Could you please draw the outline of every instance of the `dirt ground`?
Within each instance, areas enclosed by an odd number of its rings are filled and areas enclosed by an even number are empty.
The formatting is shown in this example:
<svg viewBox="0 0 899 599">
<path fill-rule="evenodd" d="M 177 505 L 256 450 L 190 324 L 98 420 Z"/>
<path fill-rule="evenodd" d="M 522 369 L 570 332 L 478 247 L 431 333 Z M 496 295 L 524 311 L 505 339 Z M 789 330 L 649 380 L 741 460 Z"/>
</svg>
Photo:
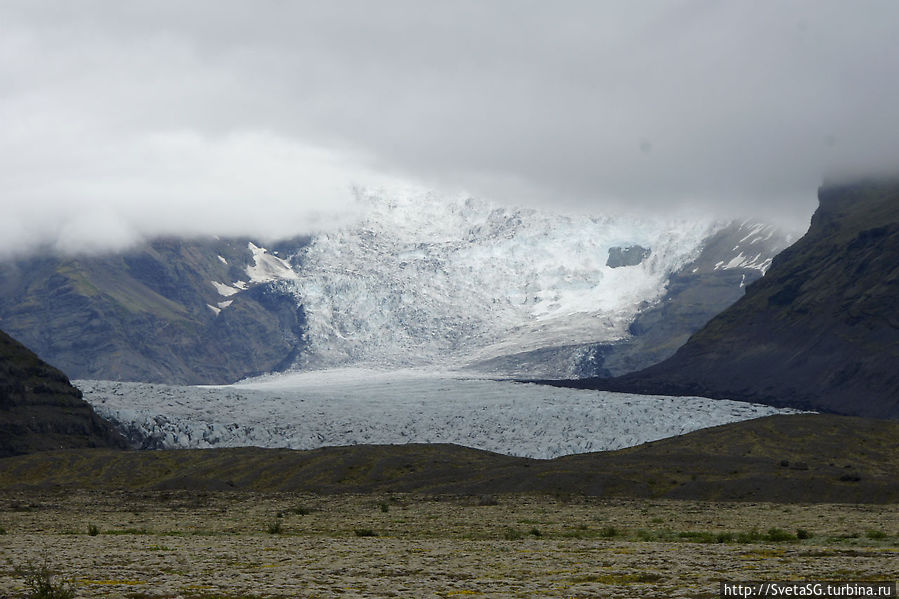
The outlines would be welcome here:
<svg viewBox="0 0 899 599">
<path fill-rule="evenodd" d="M 616 598 L 718 597 L 718 580 L 896 580 L 899 576 L 899 505 L 814 505 L 585 499 L 581 497 L 514 496 L 466 497 L 391 495 L 317 495 L 171 492 L 58 492 L 0 493 L 0 597 L 20 597 L 28 590 L 18 568 L 45 564 L 56 571 L 56 582 L 69 581 L 78 597 L 173 598 L 317 597 L 505 597 Z"/>
</svg>

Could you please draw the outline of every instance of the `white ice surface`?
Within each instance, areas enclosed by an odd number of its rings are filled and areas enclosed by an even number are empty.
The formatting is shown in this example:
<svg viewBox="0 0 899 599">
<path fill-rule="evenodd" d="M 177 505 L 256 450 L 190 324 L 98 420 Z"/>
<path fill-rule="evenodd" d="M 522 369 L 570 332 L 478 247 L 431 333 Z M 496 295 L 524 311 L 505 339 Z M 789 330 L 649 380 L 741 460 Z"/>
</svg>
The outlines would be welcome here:
<svg viewBox="0 0 899 599">
<path fill-rule="evenodd" d="M 355 369 L 338 369 L 259 378 L 228 386 L 191 387 L 102 381 L 75 381 L 99 414 L 168 448 L 191 448 L 253 446 L 305 449 L 354 444 L 452 443 L 512 455 L 547 458 L 576 453 L 616 449 L 721 424 L 792 411 L 739 402 L 694 398 L 643 396 L 568 389 L 406 370 L 390 372 Z"/>
<path fill-rule="evenodd" d="M 368 211 L 361 223 L 315 237 L 296 259 L 299 277 L 290 284 L 307 317 L 306 351 L 301 367 L 406 367 L 433 364 L 456 367 L 505 354 L 547 347 L 616 340 L 627 335 L 627 327 L 640 310 L 664 296 L 669 276 L 696 257 L 707 237 L 725 225 L 707 218 L 674 219 L 568 215 L 499 206 L 468 197 L 448 198 L 415 189 L 407 192 L 367 193 L 361 199 Z M 611 247 L 635 245 L 650 248 L 652 253 L 639 265 L 615 268 L 606 265 Z"/>
</svg>

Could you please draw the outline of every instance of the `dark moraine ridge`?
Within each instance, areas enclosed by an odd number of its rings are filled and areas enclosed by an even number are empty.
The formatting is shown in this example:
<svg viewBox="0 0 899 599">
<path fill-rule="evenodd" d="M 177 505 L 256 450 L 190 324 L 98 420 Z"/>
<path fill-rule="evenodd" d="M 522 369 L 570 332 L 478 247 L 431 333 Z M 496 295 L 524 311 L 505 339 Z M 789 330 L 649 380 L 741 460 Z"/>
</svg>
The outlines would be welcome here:
<svg viewBox="0 0 899 599">
<path fill-rule="evenodd" d="M 899 419 L 899 177 L 821 186 L 818 206 L 806 236 L 777 256 L 766 276 L 747 287 L 746 295 L 699 330 L 671 358 L 640 371 L 610 379 L 593 378 L 549 383 L 565 386 L 647 394 L 690 395 L 741 400 L 848 415 Z"/>
<path fill-rule="evenodd" d="M 99 417 L 62 372 L 42 361 L 32 352 L 0 330 L 0 457 L 50 450 L 94 447 L 125 448 L 125 439 L 106 421 Z"/>
<path fill-rule="evenodd" d="M 816 414 L 774 416 L 711 428 L 618 451 L 574 455 L 548 460 L 518 458 L 447 444 L 369 445 L 324 448 L 305 451 L 254 448 L 142 451 L 76 450 L 49 452 L 0 459 L 0 490 L 111 489 L 138 491 L 182 490 L 189 492 L 226 491 L 340 493 L 412 493 L 442 495 L 473 495 L 517 493 L 633 498 L 660 498 L 729 501 L 884 503 L 899 502 L 899 422 Z"/>
</svg>

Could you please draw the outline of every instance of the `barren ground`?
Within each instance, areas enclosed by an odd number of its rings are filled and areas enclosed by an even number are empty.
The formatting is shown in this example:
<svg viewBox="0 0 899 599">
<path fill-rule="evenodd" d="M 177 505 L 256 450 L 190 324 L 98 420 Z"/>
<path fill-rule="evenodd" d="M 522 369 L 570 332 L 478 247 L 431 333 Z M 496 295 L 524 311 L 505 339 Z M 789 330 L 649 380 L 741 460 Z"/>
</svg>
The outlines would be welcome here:
<svg viewBox="0 0 899 599">
<path fill-rule="evenodd" d="M 5 492 L 0 498 L 0 597 L 24 594 L 23 579 L 14 573 L 15 566 L 46 563 L 57 571 L 57 580 L 71 580 L 79 597 L 173 598 L 320 597 L 667 597 L 718 597 L 718 580 L 896 580 L 899 576 L 899 505 L 727 503 L 663 500 L 614 500 L 577 497 L 499 495 L 493 498 L 391 494 L 339 495 L 165 491 Z"/>
</svg>

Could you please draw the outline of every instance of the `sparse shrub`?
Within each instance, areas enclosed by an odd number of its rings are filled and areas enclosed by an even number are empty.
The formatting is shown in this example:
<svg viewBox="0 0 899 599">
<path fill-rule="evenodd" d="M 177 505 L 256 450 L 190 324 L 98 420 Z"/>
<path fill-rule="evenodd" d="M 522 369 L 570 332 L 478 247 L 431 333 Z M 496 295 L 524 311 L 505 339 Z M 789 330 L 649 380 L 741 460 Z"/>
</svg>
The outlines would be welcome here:
<svg viewBox="0 0 899 599">
<path fill-rule="evenodd" d="M 287 512 L 302 516 L 310 514 L 314 510 L 309 507 L 304 505 L 300 505 L 293 508 L 288 508 Z"/>
<path fill-rule="evenodd" d="M 481 495 L 478 499 L 477 506 L 494 506 L 498 505 L 498 500 L 494 496 L 490 495 Z"/>
<path fill-rule="evenodd" d="M 697 543 L 707 543 L 724 542 L 722 541 L 717 541 L 717 536 L 711 532 L 699 531 L 686 531 L 678 533 L 678 537 L 684 539 Z"/>
<path fill-rule="evenodd" d="M 747 532 L 742 532 L 737 534 L 736 541 L 739 543 L 749 543 L 758 542 L 762 540 L 762 536 L 757 529 L 753 528 L 753 529 Z"/>
<path fill-rule="evenodd" d="M 607 526 L 600 529 L 599 534 L 601 537 L 608 538 L 612 538 L 618 535 L 619 531 L 615 527 L 611 526 Z"/>
<path fill-rule="evenodd" d="M 734 534 L 729 532 L 724 532 L 716 534 L 716 543 L 730 543 L 734 541 Z"/>
<path fill-rule="evenodd" d="M 782 542 L 786 541 L 795 540 L 796 538 L 788 532 L 778 528 L 770 528 L 764 538 L 764 540 L 772 542 Z"/>
<path fill-rule="evenodd" d="M 100 532 L 98 527 L 97 526 L 93 524 L 89 524 L 88 527 L 88 532 L 89 536 L 97 536 Z"/>
<path fill-rule="evenodd" d="M 636 533 L 638 539 L 642 541 L 652 541 L 656 538 L 653 532 L 643 529 L 639 529 Z"/>
<path fill-rule="evenodd" d="M 389 512 L 389 506 L 387 502 L 380 502 L 379 504 L 379 508 L 382 513 L 386 513 Z"/>
<path fill-rule="evenodd" d="M 867 538 L 874 540 L 880 540 L 885 538 L 888 536 L 885 532 L 877 530 L 867 530 L 866 533 Z"/>
<path fill-rule="evenodd" d="M 24 597 L 28 599 L 72 599 L 76 596 L 74 587 L 68 581 L 55 582 L 53 572 L 45 560 L 42 564 L 36 565 L 30 562 L 23 566 L 14 567 L 14 573 L 24 579 L 27 591 Z"/>
<path fill-rule="evenodd" d="M 355 529 L 355 535 L 358 537 L 378 537 L 377 533 L 371 529 Z"/>
<path fill-rule="evenodd" d="M 515 528 L 511 527 L 507 527 L 504 529 L 503 538 L 506 540 L 519 540 L 523 538 L 524 534 L 519 530 Z"/>
<path fill-rule="evenodd" d="M 529 532 L 532 536 L 537 537 L 541 537 L 542 535 L 541 531 L 538 528 L 534 527 Z"/>
<path fill-rule="evenodd" d="M 812 537 L 813 535 L 808 530 L 799 528 L 801 529 L 797 529 L 796 535 L 797 539 L 802 540 L 808 539 Z"/>
<path fill-rule="evenodd" d="M 281 521 L 277 520 L 267 525 L 267 532 L 270 534 L 281 534 L 282 528 Z"/>
</svg>

